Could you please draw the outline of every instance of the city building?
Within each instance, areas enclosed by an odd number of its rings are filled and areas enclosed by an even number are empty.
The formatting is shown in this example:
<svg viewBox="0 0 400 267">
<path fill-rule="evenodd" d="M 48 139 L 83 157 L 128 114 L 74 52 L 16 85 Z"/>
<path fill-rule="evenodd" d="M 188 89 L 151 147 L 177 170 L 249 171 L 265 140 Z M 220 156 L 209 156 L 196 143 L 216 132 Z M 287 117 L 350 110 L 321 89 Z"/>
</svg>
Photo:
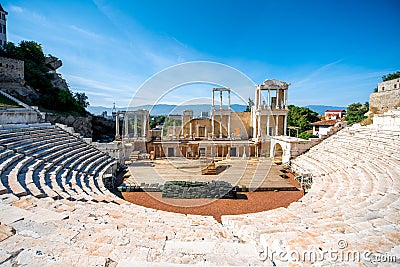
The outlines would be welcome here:
<svg viewBox="0 0 400 267">
<path fill-rule="evenodd" d="M 346 110 L 326 110 L 324 116 L 326 120 L 334 120 L 342 118 L 346 116 Z"/>
<path fill-rule="evenodd" d="M 3 8 L 1 4 L 0 5 L 0 46 L 3 46 L 7 41 L 7 31 L 6 22 L 7 18 L 5 17 L 9 14 Z"/>
</svg>

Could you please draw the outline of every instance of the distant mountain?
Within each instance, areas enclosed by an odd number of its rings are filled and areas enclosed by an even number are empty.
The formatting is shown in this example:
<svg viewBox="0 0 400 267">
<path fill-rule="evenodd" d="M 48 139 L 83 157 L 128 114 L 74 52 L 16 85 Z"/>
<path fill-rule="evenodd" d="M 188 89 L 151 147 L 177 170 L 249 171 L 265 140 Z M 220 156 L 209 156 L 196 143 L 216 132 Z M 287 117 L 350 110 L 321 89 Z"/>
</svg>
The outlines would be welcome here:
<svg viewBox="0 0 400 267">
<path fill-rule="evenodd" d="M 326 110 L 346 110 L 347 108 L 348 107 L 333 106 L 315 105 L 308 105 L 304 107 L 311 109 L 321 115 L 324 115 Z"/>
<path fill-rule="evenodd" d="M 154 105 L 156 106 L 146 105 L 139 106 L 129 109 L 134 110 L 142 109 L 149 110 L 151 115 L 156 116 L 172 114 L 181 114 L 185 110 L 192 110 L 195 116 L 199 116 L 201 112 L 207 112 L 209 113 L 211 109 L 211 105 L 207 104 L 188 105 L 176 106 L 178 105 L 160 104 Z M 321 115 L 324 115 L 325 111 L 329 109 L 338 110 L 346 110 L 347 107 L 334 106 L 316 105 L 308 105 L 304 107 L 311 109 Z M 113 109 L 101 106 L 90 106 L 86 109 L 91 113 L 97 115 L 101 115 L 106 110 L 108 115 L 111 115 Z M 242 112 L 246 109 L 246 105 L 232 104 L 231 109 L 236 112 Z M 117 110 L 125 111 L 128 108 L 124 107 L 122 108 L 117 108 Z"/>
<path fill-rule="evenodd" d="M 201 112 L 207 112 L 209 113 L 211 109 L 211 105 L 207 104 L 189 105 L 184 105 L 180 106 L 164 104 L 158 104 L 154 106 L 148 105 L 139 106 L 135 107 L 129 109 L 134 110 L 142 109 L 149 110 L 151 115 L 156 116 L 172 114 L 181 114 L 185 110 L 192 110 L 195 116 L 199 116 Z M 109 116 L 112 112 L 112 108 L 109 108 L 101 106 L 90 106 L 86 108 L 89 112 L 95 115 L 101 115 L 105 110 Z M 231 109 L 236 112 L 242 112 L 246 109 L 246 105 L 232 104 Z M 124 111 L 128 109 L 125 107 L 123 108 L 117 108 L 117 110 Z"/>
</svg>

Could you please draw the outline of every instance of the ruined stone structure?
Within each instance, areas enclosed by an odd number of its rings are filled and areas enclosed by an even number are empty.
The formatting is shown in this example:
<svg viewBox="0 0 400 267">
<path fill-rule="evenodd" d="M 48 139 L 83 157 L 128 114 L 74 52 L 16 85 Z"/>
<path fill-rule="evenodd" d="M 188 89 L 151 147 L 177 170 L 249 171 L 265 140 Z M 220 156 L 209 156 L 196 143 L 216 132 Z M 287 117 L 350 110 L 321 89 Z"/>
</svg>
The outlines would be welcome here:
<svg viewBox="0 0 400 267">
<path fill-rule="evenodd" d="M 3 46 L 7 41 L 7 27 L 6 23 L 7 19 L 6 16 L 8 15 L 8 11 L 7 13 L 0 4 L 0 46 Z"/>
<path fill-rule="evenodd" d="M 23 81 L 24 79 L 24 62 L 20 60 L 12 59 L 8 58 L 0 57 L 0 83 L 12 82 L 16 82 Z"/>
<path fill-rule="evenodd" d="M 400 79 L 398 78 L 383 82 L 378 83 L 378 92 L 370 94 L 370 111 L 374 113 L 381 113 L 400 107 Z"/>
<path fill-rule="evenodd" d="M 156 157 L 182 157 L 195 158 L 200 156 L 215 157 L 223 157 L 230 156 L 234 157 L 263 156 L 269 156 L 271 137 L 276 136 L 286 135 L 288 106 L 288 83 L 276 80 L 266 80 L 263 84 L 257 85 L 255 93 L 255 105 L 250 112 L 234 112 L 231 108 L 231 88 L 212 88 L 212 105 L 209 117 L 202 117 L 195 118 L 192 110 L 185 110 L 181 116 L 172 115 L 174 122 L 158 136 L 150 135 L 147 126 L 144 137 L 147 142 L 146 147 L 148 153 L 153 152 Z M 133 137 L 140 137 L 135 130 L 139 122 L 137 119 L 124 120 L 124 141 L 130 144 Z M 126 114 L 141 114 L 145 111 L 135 111 Z M 141 119 L 139 128 L 144 124 L 145 120 Z M 267 96 L 262 95 L 262 91 L 267 92 Z M 145 117 L 148 123 L 148 112 Z M 119 129 L 119 118 L 116 123 Z M 115 136 L 120 137 L 119 131 Z"/>
<path fill-rule="evenodd" d="M 272 79 L 274 80 L 266 80 L 263 84 L 257 85 L 255 95 L 255 105 L 252 110 L 252 119 L 253 137 L 257 140 L 265 140 L 271 136 L 286 135 L 287 129 L 288 99 L 288 88 L 290 84 Z M 263 90 L 267 92 L 266 103 L 263 99 L 262 94 Z"/>
<path fill-rule="evenodd" d="M 393 90 L 400 89 L 400 78 L 395 78 L 397 79 L 394 79 L 378 83 L 378 92 L 390 91 Z"/>
</svg>

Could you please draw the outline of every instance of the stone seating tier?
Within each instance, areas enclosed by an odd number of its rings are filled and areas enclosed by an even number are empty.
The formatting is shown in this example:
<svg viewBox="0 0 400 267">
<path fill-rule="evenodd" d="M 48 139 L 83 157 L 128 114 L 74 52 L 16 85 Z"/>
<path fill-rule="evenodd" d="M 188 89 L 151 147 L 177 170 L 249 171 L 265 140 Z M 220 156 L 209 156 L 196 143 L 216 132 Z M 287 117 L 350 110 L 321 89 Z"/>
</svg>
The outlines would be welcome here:
<svg viewBox="0 0 400 267">
<path fill-rule="evenodd" d="M 105 188 L 102 177 L 115 165 L 115 161 L 71 136 L 66 136 L 71 142 L 70 148 L 57 145 L 25 155 L 6 148 L 8 144 L 1 144 L 0 165 L 7 167 L 2 171 L 1 180 L 7 193 L 0 195 L 0 208 L 3 212 L 0 216 L 0 231 L 5 238 L 0 243 L 0 263 L 11 265 L 72 266 L 184 266 L 188 264 L 215 266 L 288 266 L 289 263 L 278 257 L 264 261 L 259 258 L 267 251 L 296 251 L 309 250 L 328 251 L 338 248 L 338 241 L 344 241 L 348 245 L 342 251 L 368 251 L 378 255 L 394 255 L 400 260 L 400 214 L 400 154 L 399 147 L 400 132 L 366 127 L 346 128 L 312 148 L 292 161 L 292 169 L 300 174 L 312 176 L 313 183 L 308 193 L 301 199 L 284 208 L 250 214 L 222 216 L 222 225 L 211 217 L 170 213 L 130 204 L 116 197 Z M 14 179 L 23 187 L 25 182 L 27 195 L 16 197 L 10 187 L 12 176 L 6 176 L 13 172 L 19 176 Z M 0 130 L 0 135 L 15 137 L 21 132 L 28 136 L 29 129 L 17 130 Z M 362 257 L 354 266 L 378 266 Z M 321 265 L 340 265 L 342 263 L 326 261 L 317 262 Z M 58 128 L 48 127 L 57 136 Z M 38 140 L 30 140 L 34 149 Z M 310 262 L 300 263 L 308 267 Z M 86 151 L 90 156 L 84 157 Z"/>
</svg>

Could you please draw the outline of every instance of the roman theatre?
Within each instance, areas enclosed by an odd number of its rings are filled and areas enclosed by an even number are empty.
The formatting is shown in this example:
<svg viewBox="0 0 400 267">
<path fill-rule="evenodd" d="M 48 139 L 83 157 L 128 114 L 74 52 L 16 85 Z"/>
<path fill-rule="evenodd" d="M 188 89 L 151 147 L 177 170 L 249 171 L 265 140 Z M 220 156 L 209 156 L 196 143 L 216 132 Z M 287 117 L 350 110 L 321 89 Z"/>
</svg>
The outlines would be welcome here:
<svg viewBox="0 0 400 267">
<path fill-rule="evenodd" d="M 386 266 L 400 259 L 400 110 L 394 106 L 374 115 L 372 124 L 368 126 L 355 125 L 338 127 L 335 132 L 317 140 L 304 140 L 287 135 L 288 93 L 290 84 L 279 80 L 269 79 L 255 87 L 253 108 L 247 112 L 234 112 L 230 102 L 231 88 L 211 87 L 212 107 L 210 113 L 196 117 L 191 109 L 170 117 L 171 124 L 163 129 L 149 129 L 149 110 L 130 110 L 123 112 L 115 112 L 116 140 L 110 143 L 98 143 L 76 134 L 72 128 L 60 124 L 52 125 L 44 121 L 43 114 L 0 90 L 1 94 L 15 102 L 15 106 L 0 109 L 0 266 L 11 266 L 223 266 L 304 266 L 313 265 Z M 226 209 L 241 209 L 239 215 L 219 211 L 218 216 L 207 215 L 207 206 L 215 203 Z M 135 194 L 152 196 L 137 204 L 132 203 L 120 197 L 134 198 Z M 264 194 L 272 199 L 265 197 L 245 206 L 246 201 L 252 201 L 251 194 Z M 268 206 L 268 200 L 286 204 L 258 210 L 253 206 Z M 386 90 L 371 95 L 378 104 L 381 94 L 391 94 Z"/>
</svg>

